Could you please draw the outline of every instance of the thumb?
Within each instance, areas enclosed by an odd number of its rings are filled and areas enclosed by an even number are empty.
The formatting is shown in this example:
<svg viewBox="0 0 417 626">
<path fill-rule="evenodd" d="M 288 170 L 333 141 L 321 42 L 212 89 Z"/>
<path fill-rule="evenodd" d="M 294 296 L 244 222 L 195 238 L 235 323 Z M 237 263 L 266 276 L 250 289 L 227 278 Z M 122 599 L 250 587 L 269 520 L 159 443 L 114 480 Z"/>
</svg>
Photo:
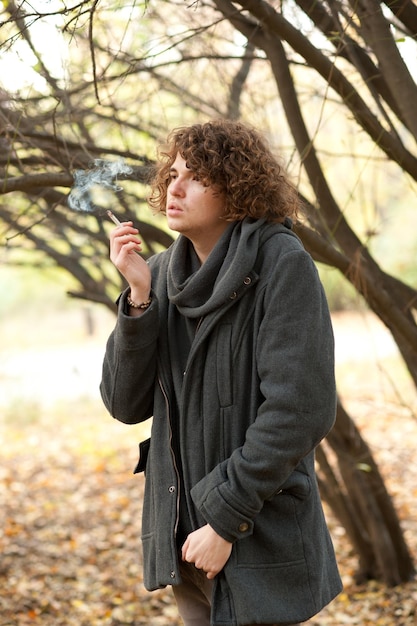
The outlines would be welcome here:
<svg viewBox="0 0 417 626">
<path fill-rule="evenodd" d="M 188 548 L 189 543 L 189 539 L 187 536 L 187 538 L 183 545 L 181 550 L 182 560 L 185 561 L 186 561 L 186 556 Z"/>
</svg>

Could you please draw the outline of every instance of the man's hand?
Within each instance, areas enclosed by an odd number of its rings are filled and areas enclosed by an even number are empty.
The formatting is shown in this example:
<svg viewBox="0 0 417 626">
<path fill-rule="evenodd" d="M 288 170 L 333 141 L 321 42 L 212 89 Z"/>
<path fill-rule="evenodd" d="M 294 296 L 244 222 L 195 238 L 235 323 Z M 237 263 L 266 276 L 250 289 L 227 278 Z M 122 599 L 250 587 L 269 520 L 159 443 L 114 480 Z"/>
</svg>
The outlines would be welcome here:
<svg viewBox="0 0 417 626">
<path fill-rule="evenodd" d="M 131 291 L 131 299 L 138 304 L 144 302 L 149 298 L 151 287 L 151 274 L 150 269 L 145 260 L 139 253 L 142 249 L 140 240 L 138 237 L 139 231 L 133 227 L 132 222 L 123 222 L 110 233 L 110 259 L 116 267 L 125 278 L 129 284 Z M 139 309 L 131 309 L 130 315 L 138 315 L 144 312 Z"/>
<path fill-rule="evenodd" d="M 190 563 L 194 563 L 195 567 L 202 570 L 206 573 L 208 579 L 212 579 L 222 570 L 229 558 L 232 550 L 232 543 L 228 542 L 215 532 L 216 531 L 208 524 L 189 534 L 182 548 L 182 556 L 183 560 Z"/>
</svg>

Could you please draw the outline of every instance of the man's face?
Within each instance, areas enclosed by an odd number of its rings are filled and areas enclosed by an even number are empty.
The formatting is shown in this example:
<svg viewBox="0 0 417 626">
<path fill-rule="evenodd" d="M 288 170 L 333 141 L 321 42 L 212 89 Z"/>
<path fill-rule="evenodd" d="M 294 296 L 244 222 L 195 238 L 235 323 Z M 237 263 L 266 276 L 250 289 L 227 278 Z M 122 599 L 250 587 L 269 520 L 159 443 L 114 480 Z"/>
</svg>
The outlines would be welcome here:
<svg viewBox="0 0 417 626">
<path fill-rule="evenodd" d="M 225 206 L 224 195 L 211 186 L 205 186 L 199 181 L 194 172 L 187 167 L 186 161 L 178 154 L 170 170 L 170 180 L 167 191 L 166 217 L 169 228 L 186 236 L 195 244 L 206 242 L 214 246 L 219 237 L 229 224 L 223 219 Z"/>
</svg>

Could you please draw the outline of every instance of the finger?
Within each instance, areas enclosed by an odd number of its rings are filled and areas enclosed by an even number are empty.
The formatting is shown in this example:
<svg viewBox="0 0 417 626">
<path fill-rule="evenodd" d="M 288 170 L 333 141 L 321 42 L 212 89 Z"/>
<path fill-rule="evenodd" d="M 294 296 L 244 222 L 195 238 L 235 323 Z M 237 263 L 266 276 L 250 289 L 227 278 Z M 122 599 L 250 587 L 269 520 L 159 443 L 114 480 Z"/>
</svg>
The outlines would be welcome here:
<svg viewBox="0 0 417 626">
<path fill-rule="evenodd" d="M 139 241 L 134 241 L 130 242 L 127 242 L 127 243 L 123 245 L 122 249 L 129 253 L 133 251 L 134 252 L 141 252 L 142 250 L 141 242 Z"/>
<path fill-rule="evenodd" d="M 183 545 L 182 548 L 181 553 L 183 561 L 187 561 L 188 542 L 188 538 Z"/>
<path fill-rule="evenodd" d="M 129 235 L 124 236 L 115 238 L 111 247 L 111 252 L 117 257 L 121 251 L 122 252 L 128 253 L 132 251 L 142 251 L 142 241 L 136 237 L 133 237 Z"/>
<path fill-rule="evenodd" d="M 137 243 L 131 242 L 132 243 L 125 244 L 120 247 L 117 247 L 111 250 L 110 258 L 116 266 L 123 265 L 128 258 L 129 260 L 131 253 L 140 253 L 141 247 Z"/>
<path fill-rule="evenodd" d="M 138 243 L 142 243 L 138 236 L 138 233 L 124 233 L 114 238 L 114 242 L 119 245 L 123 245 L 127 243 L 133 242 Z"/>
<path fill-rule="evenodd" d="M 110 238 L 116 238 L 122 236 L 120 235 L 129 234 L 136 234 L 140 231 L 139 230 L 131 225 L 131 223 L 125 223 L 121 224 L 110 232 Z"/>
</svg>

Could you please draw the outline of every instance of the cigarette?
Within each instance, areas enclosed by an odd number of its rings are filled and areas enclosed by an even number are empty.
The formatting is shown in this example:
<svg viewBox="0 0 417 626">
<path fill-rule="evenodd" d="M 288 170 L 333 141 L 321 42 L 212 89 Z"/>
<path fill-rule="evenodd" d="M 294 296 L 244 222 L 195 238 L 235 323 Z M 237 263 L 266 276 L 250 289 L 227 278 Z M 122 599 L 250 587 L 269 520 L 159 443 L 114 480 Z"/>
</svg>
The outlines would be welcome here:
<svg viewBox="0 0 417 626">
<path fill-rule="evenodd" d="M 120 220 L 116 217 L 112 211 L 108 210 L 106 212 L 109 218 L 118 226 L 122 225 L 121 224 Z"/>
</svg>

